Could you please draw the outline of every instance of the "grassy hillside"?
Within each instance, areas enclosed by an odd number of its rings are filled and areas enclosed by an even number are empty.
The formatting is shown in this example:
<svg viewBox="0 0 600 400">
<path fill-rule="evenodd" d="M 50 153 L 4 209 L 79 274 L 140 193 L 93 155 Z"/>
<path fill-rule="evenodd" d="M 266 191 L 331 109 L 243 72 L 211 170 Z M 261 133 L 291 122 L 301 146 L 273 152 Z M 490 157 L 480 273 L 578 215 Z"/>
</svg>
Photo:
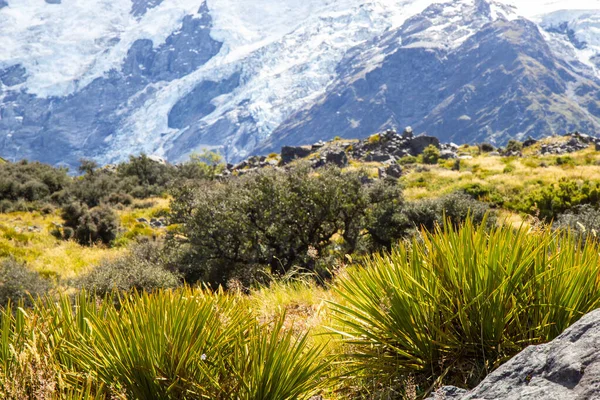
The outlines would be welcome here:
<svg viewBox="0 0 600 400">
<path fill-rule="evenodd" d="M 419 399 L 427 396 L 446 383 L 469 388 L 526 346 L 550 341 L 586 313 L 600 306 L 599 268 L 600 252 L 596 229 L 600 229 L 600 153 L 592 146 L 564 155 L 540 155 L 542 148 L 568 142 L 569 138 L 553 137 L 524 148 L 520 155 L 505 156 L 474 146 L 458 147 L 455 158 L 426 160 L 426 155 L 400 157 L 401 177 L 378 177 L 390 164 L 351 158 L 343 168 L 306 166 L 325 153 L 361 144 L 343 139 L 325 144 L 318 153 L 293 161 L 284 168 L 239 168 L 226 178 L 213 161 L 194 159 L 184 167 L 159 167 L 136 159 L 112 172 L 91 168 L 80 178 L 57 174 L 62 184 L 53 186 L 47 169 L 35 166 L 18 185 L 6 183 L 20 178 L 20 167 L 13 165 L 0 176 L 0 190 L 9 202 L 0 217 L 0 395 L 8 399 L 232 399 Z M 106 227 L 114 234 L 107 242 L 87 240 Z M 271 155 L 267 161 L 280 162 L 280 155 Z"/>
</svg>

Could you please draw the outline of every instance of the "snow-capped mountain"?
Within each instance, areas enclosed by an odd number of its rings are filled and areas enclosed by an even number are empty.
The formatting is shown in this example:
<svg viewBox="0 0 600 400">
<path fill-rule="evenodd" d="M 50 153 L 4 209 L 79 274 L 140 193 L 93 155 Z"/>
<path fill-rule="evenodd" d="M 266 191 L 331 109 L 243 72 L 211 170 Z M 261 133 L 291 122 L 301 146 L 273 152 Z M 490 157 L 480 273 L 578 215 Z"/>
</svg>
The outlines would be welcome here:
<svg viewBox="0 0 600 400">
<path fill-rule="evenodd" d="M 251 154 L 276 150 L 283 144 L 300 144 L 335 136 L 364 137 L 382 128 L 412 125 L 416 130 L 456 141 L 506 141 L 509 137 L 538 136 L 575 130 L 600 134 L 600 0 L 452 0 L 44 0 L 0 0 L 0 156 L 10 159 L 29 158 L 57 164 L 75 165 L 82 156 L 109 163 L 140 152 L 164 156 L 173 161 L 184 159 L 189 153 L 206 148 L 217 149 L 233 162 Z"/>
</svg>

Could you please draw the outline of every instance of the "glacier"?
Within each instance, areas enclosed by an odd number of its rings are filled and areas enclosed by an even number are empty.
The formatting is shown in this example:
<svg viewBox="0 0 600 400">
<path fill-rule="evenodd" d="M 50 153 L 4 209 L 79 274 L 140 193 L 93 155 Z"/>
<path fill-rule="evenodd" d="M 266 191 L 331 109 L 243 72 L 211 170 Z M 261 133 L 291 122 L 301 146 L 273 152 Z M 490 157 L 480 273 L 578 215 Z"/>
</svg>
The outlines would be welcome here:
<svg viewBox="0 0 600 400">
<path fill-rule="evenodd" d="M 438 2 L 429 0 L 96 0 L 6 0 L 0 3 L 0 154 L 9 159 L 42 155 L 46 161 L 73 165 L 78 157 L 93 157 L 103 163 L 116 162 L 140 151 L 178 161 L 203 148 L 217 149 L 233 162 L 256 152 L 284 122 L 299 111 L 319 102 L 339 77 L 340 62 L 355 48 L 371 43 L 369 68 L 375 68 L 385 57 L 386 49 L 377 45 L 378 39 L 402 26 L 408 20 Z M 489 3 L 498 17 L 512 20 L 524 17 L 539 25 L 554 51 L 583 73 L 599 77 L 600 51 L 600 0 L 505 0 Z M 169 53 L 194 52 L 196 47 L 184 49 L 186 35 L 197 41 L 208 34 L 213 41 L 206 46 L 215 51 L 205 60 L 196 60 L 192 71 L 180 65 L 175 73 L 152 74 L 144 69 L 153 67 L 148 58 L 158 51 L 170 69 Z M 95 117 L 90 109 L 82 118 L 74 111 L 65 110 L 53 120 L 38 122 L 40 114 L 53 112 L 63 104 L 79 103 L 106 91 L 103 86 L 121 85 L 127 95 L 111 104 L 110 96 L 97 104 L 103 113 L 100 123 L 86 125 L 86 116 Z M 470 25 L 458 30 L 456 38 L 448 38 L 433 29 L 427 30 L 420 45 L 458 47 L 479 30 Z M 447 26 L 457 22 L 463 6 L 472 6 L 482 0 L 455 0 L 441 18 Z M 47 148 L 54 139 L 66 144 L 69 150 L 53 157 Z M 557 30 L 562 25 L 572 32 L 571 39 Z M 572 36 L 586 44 L 585 48 L 575 48 Z M 65 127 L 53 128 L 69 118 L 76 120 Z M 191 116 L 190 106 L 203 111 Z M 73 132 L 79 124 L 84 132 Z M 192 30 L 190 21 L 198 21 Z"/>
</svg>

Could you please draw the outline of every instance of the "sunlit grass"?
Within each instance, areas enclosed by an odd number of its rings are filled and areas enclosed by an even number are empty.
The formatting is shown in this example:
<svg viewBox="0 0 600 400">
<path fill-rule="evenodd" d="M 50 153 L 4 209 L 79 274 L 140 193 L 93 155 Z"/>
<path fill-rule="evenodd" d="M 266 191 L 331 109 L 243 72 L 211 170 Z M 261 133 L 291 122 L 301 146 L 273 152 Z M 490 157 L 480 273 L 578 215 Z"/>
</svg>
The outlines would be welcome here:
<svg viewBox="0 0 600 400">
<path fill-rule="evenodd" d="M 124 244 L 110 248 L 102 245 L 82 246 L 73 241 L 65 241 L 56 239 L 50 232 L 58 225 L 63 222 L 58 211 L 45 215 L 39 212 L 16 212 L 4 214 L 0 214 L 0 257 L 13 257 L 45 275 L 60 280 L 67 280 L 87 271 L 90 267 L 96 265 L 102 260 L 115 258 L 124 252 L 127 243 L 141 236 L 163 235 L 165 230 L 151 228 L 149 225 L 137 222 L 138 217 L 149 219 L 163 214 L 168 209 L 169 199 L 157 198 L 133 203 L 150 202 L 154 204 L 149 208 L 138 209 L 131 207 L 118 211 L 121 223 L 121 233 L 116 242 Z"/>
</svg>

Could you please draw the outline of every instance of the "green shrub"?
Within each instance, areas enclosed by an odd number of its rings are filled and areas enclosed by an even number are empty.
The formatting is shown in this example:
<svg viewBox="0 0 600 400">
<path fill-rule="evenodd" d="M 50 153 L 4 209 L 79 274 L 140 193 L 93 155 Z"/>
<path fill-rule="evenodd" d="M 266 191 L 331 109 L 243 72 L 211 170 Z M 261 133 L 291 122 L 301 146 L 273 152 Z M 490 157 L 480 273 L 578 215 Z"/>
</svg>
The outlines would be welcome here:
<svg viewBox="0 0 600 400">
<path fill-rule="evenodd" d="M 582 248 L 574 237 L 549 231 L 532 232 L 526 227 L 516 230 L 509 226 L 495 227 L 491 231 L 468 222 L 458 230 L 448 226 L 408 243 L 402 243 L 388 255 L 377 255 L 364 262 L 364 267 L 350 270 L 339 279 L 335 286 L 341 302 L 333 304 L 337 330 L 343 333 L 354 352 L 353 363 L 377 382 L 413 375 L 422 390 L 435 384 L 476 385 L 489 372 L 530 344 L 538 344 L 553 339 L 586 313 L 600 307 L 600 280 L 589 278 L 597 276 L 600 254 L 597 246 L 588 241 Z"/>
<path fill-rule="evenodd" d="M 9 200 L 5 199 L 1 200 L 0 201 L 0 212 L 3 213 L 7 213 L 11 212 L 13 207 L 13 203 Z"/>
<path fill-rule="evenodd" d="M 163 288 L 173 288 L 179 285 L 179 277 L 165 268 L 160 246 L 152 242 L 137 244 L 130 248 L 127 254 L 114 260 L 103 262 L 78 280 L 78 286 L 84 288 L 101 296 L 108 294 L 114 290 L 122 292 L 134 290 L 141 291 L 152 291 Z"/>
<path fill-rule="evenodd" d="M 133 197 L 130 195 L 125 193 L 119 192 L 114 192 L 116 193 L 112 193 L 108 196 L 107 201 L 110 204 L 115 205 L 119 204 L 127 206 L 133 204 Z"/>
<path fill-rule="evenodd" d="M 560 156 L 556 158 L 556 165 L 563 166 L 573 166 L 575 165 L 575 161 L 572 157 L 568 156 Z"/>
<path fill-rule="evenodd" d="M 440 153 L 439 149 L 435 146 L 433 145 L 429 145 L 429 146 L 425 148 L 422 155 L 422 159 L 424 164 L 436 164 L 438 161 L 440 157 Z"/>
<path fill-rule="evenodd" d="M 364 172 L 343 173 L 339 168 L 322 168 L 317 175 L 310 167 L 303 166 L 287 171 L 267 170 L 220 182 L 209 182 L 201 186 L 182 186 L 174 193 L 172 222 L 180 225 L 180 233 L 188 239 L 181 249 L 185 257 L 176 262 L 182 267 L 188 283 L 202 279 L 215 283 L 224 283 L 234 275 L 251 276 L 268 267 L 273 274 L 284 274 L 295 268 L 315 271 L 317 266 L 314 258 L 309 255 L 309 250 L 313 249 L 319 254 L 325 254 L 334 247 L 331 241 L 339 233 L 344 240 L 336 251 L 340 253 L 352 253 L 357 246 L 364 223 L 364 218 L 368 204 L 368 197 L 363 182 L 368 178 Z"/>
<path fill-rule="evenodd" d="M 51 288 L 50 282 L 41 277 L 39 273 L 30 269 L 24 264 L 18 262 L 11 258 L 0 261 L 0 305 L 4 306 L 9 302 L 17 303 L 23 300 L 25 304 L 30 305 L 32 297 L 43 295 Z"/>
<path fill-rule="evenodd" d="M 554 219 L 559 215 L 579 205 L 592 204 L 597 204 L 600 200 L 600 183 L 594 183 L 586 181 L 581 182 L 562 178 L 558 183 L 545 186 L 525 195 L 524 198 L 520 197 L 506 205 L 510 208 L 533 215 L 536 215 L 547 221 Z"/>
<path fill-rule="evenodd" d="M 509 140 L 505 149 L 505 153 L 510 153 L 514 152 L 519 153 L 522 151 L 523 147 L 523 143 L 517 140 L 512 139 L 510 140 Z"/>
<path fill-rule="evenodd" d="M 410 154 L 399 159 L 398 162 L 399 164 L 404 165 L 414 164 L 417 163 L 417 157 L 411 156 Z"/>
<path fill-rule="evenodd" d="M 406 237 L 409 232 L 423 228 L 432 231 L 439 225 L 443 225 L 446 217 L 455 227 L 466 221 L 469 216 L 476 223 L 481 223 L 485 220 L 489 224 L 493 224 L 495 218 L 495 214 L 491 213 L 489 205 L 476 200 L 469 196 L 462 193 L 455 193 L 436 199 L 429 199 L 413 202 L 406 203 L 403 211 L 405 224 L 404 228 Z"/>
<path fill-rule="evenodd" d="M 118 232 L 119 220 L 117 215 L 109 206 L 103 205 L 94 208 L 90 210 L 84 205 L 74 202 L 64 207 L 62 213 L 64 224 L 63 234 L 65 239 L 69 239 L 65 229 L 69 228 L 73 231 L 73 236 L 81 245 L 91 245 L 98 242 L 109 244 L 116 238 Z"/>
<path fill-rule="evenodd" d="M 462 190 L 465 194 L 471 197 L 476 200 L 485 202 L 497 206 L 501 206 L 504 201 L 502 196 L 495 187 L 478 183 L 471 183 L 464 186 Z"/>
<path fill-rule="evenodd" d="M 369 188 L 369 205 L 365 226 L 365 230 L 369 233 L 369 237 L 375 246 L 370 246 L 372 250 L 382 248 L 390 249 L 395 242 L 406 235 L 407 218 L 404 212 L 405 203 L 402 194 L 401 188 L 392 182 L 379 181 Z"/>
</svg>

